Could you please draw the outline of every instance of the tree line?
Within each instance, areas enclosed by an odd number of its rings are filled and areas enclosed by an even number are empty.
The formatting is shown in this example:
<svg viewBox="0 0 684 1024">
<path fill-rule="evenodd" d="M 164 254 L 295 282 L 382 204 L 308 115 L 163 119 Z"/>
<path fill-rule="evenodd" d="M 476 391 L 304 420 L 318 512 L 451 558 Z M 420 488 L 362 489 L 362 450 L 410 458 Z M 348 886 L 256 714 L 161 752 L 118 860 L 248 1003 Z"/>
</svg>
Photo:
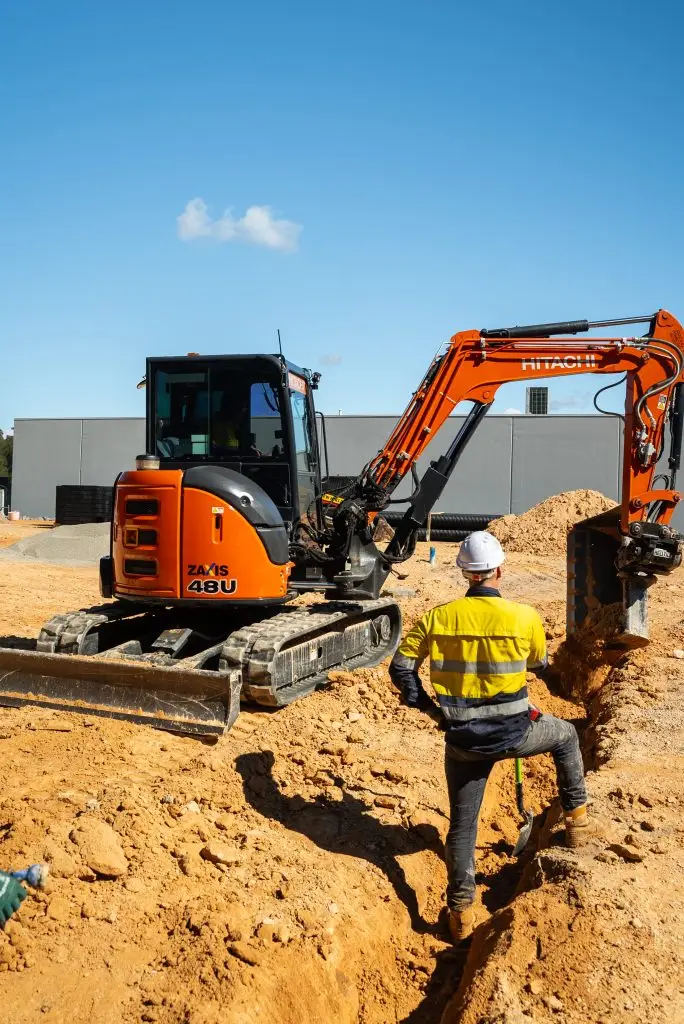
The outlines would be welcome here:
<svg viewBox="0 0 684 1024">
<path fill-rule="evenodd" d="M 13 435 L 0 430 L 0 477 L 7 477 L 11 478 L 12 472 L 13 440 Z"/>
</svg>

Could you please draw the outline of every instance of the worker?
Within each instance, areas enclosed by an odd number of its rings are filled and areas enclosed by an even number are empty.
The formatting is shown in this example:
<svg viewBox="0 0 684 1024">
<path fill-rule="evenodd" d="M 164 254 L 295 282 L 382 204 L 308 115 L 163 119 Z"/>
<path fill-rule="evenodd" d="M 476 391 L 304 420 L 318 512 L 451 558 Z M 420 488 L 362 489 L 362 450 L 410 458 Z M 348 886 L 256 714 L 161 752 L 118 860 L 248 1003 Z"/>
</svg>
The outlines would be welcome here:
<svg viewBox="0 0 684 1024">
<path fill-rule="evenodd" d="M 465 596 L 428 611 L 407 634 L 390 664 L 390 676 L 403 695 L 404 704 L 438 715 L 446 732 L 445 770 L 450 806 L 450 822 L 446 842 L 448 926 L 455 943 L 468 938 L 474 926 L 475 854 L 478 818 L 487 780 L 494 762 L 506 758 L 521 758 L 549 752 L 554 759 L 561 802 L 565 815 L 566 844 L 571 847 L 581 846 L 591 833 L 582 760 L 577 733 L 572 724 L 540 712 L 529 705 L 526 675 L 527 669 L 541 674 L 547 663 L 545 636 L 539 615 L 532 607 L 503 599 L 495 584 L 501 579 L 505 554 L 498 540 L 487 532 L 470 533 L 460 548 L 456 563 L 470 585 Z M 440 709 L 423 689 L 417 669 L 426 657 L 430 663 L 430 676 Z"/>
<path fill-rule="evenodd" d="M 19 881 L 10 874 L 0 871 L 0 926 L 4 926 L 10 918 L 19 908 L 27 894 L 26 889 L 21 885 Z"/>
<path fill-rule="evenodd" d="M 212 446 L 232 454 L 237 454 L 240 447 L 240 430 L 245 411 L 243 403 L 238 402 L 234 393 L 227 389 L 223 395 L 218 413 L 213 418 L 211 428 Z"/>
</svg>

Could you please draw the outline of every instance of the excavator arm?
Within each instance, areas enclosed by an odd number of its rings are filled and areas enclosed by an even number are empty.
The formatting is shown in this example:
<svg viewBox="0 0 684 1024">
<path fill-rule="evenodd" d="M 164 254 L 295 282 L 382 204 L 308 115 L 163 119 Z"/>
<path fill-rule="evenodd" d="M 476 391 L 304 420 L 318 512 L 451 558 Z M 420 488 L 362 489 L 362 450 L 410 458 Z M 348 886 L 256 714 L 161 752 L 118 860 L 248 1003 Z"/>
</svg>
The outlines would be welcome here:
<svg viewBox="0 0 684 1024">
<path fill-rule="evenodd" d="M 501 384 L 522 380 L 574 376 L 587 373 L 606 374 L 626 373 L 626 405 L 625 409 L 621 525 L 626 533 L 631 522 L 646 518 L 648 506 L 657 501 L 663 505 L 658 521 L 668 522 L 680 496 L 673 488 L 654 492 L 651 487 L 676 384 L 681 383 L 684 369 L 684 330 L 672 315 L 662 309 L 651 318 L 651 334 L 646 337 L 602 337 L 580 341 L 575 337 L 552 337 L 562 330 L 586 331 L 595 325 L 585 321 L 504 329 L 460 332 L 451 338 L 445 353 L 436 357 L 384 448 L 367 467 L 363 480 L 389 495 L 411 468 L 460 402 L 470 400 L 475 404 L 462 432 L 468 439 L 492 403 Z M 457 437 L 447 453 L 451 463 L 454 449 L 461 454 L 464 436 Z"/>
<path fill-rule="evenodd" d="M 461 401 L 472 401 L 472 409 L 447 452 L 429 466 L 413 493 L 407 510 L 383 556 L 385 569 L 411 555 L 417 533 L 443 491 L 465 447 L 494 400 L 500 386 L 511 381 L 590 374 L 625 374 L 626 395 L 623 446 L 622 497 L 618 512 L 593 525 L 582 546 L 571 537 L 571 580 L 582 577 L 580 599 L 568 602 L 576 612 L 569 625 L 574 629 L 599 604 L 616 603 L 616 587 L 606 585 L 605 547 L 609 546 L 614 579 L 622 582 L 628 630 L 636 638 L 645 636 L 645 591 L 657 574 L 668 572 L 681 562 L 682 537 L 668 525 L 681 496 L 674 486 L 681 455 L 684 369 L 684 332 L 678 321 L 664 309 L 651 316 L 599 322 L 581 321 L 456 333 L 443 352 L 437 355 L 383 449 L 362 472 L 351 505 L 356 518 L 360 501 L 370 514 L 387 506 L 395 489 L 413 466 Z M 599 328 L 620 326 L 648 322 L 647 335 L 577 338 L 577 334 Z M 672 443 L 664 487 L 654 488 L 654 480 L 665 441 L 665 427 L 670 417 Z M 577 566 L 579 547 L 584 551 L 585 567 Z M 348 575 L 354 576 L 354 550 Z M 607 539 L 597 545 L 596 533 Z M 345 502 L 338 512 L 345 515 Z"/>
</svg>

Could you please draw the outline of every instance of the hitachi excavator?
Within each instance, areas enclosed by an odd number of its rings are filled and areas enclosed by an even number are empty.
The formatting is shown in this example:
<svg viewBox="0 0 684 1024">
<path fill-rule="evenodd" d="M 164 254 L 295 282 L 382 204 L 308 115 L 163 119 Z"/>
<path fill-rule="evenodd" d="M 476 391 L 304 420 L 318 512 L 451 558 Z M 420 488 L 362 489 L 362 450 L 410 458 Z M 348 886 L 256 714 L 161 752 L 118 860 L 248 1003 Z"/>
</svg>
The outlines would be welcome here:
<svg viewBox="0 0 684 1024">
<path fill-rule="evenodd" d="M 646 596 L 649 585 L 681 564 L 683 537 L 668 524 L 681 495 L 674 487 L 681 456 L 684 403 L 684 332 L 673 316 L 662 309 L 650 316 L 597 322 L 579 321 L 457 333 L 433 361 L 387 443 L 341 494 L 323 480 L 313 397 L 320 377 L 275 355 L 190 356 L 147 360 L 147 452 L 115 481 L 110 554 L 100 562 L 102 606 L 56 616 L 42 628 L 35 651 L 0 649 L 0 705 L 29 704 L 125 718 L 184 733 L 221 734 L 235 722 L 241 699 L 270 707 L 284 706 L 326 682 L 331 669 L 375 665 L 395 650 L 402 630 L 399 606 L 380 592 L 390 573 L 413 553 L 417 534 L 442 492 L 468 442 L 504 382 L 586 374 L 625 374 L 626 392 L 621 503 L 615 509 L 575 526 L 568 549 L 568 628 L 571 633 L 604 605 L 621 608 L 622 625 L 616 642 L 627 647 L 647 642 Z M 473 405 L 451 446 L 419 479 L 414 464 L 458 404 L 465 399 Z M 393 492 L 408 472 L 414 475 L 414 490 L 392 539 L 382 551 L 373 540 L 377 517 L 392 501 Z M 635 324 L 647 325 L 644 335 L 577 338 L 580 333 Z M 308 594 L 319 596 L 313 603 L 291 599 Z"/>
</svg>

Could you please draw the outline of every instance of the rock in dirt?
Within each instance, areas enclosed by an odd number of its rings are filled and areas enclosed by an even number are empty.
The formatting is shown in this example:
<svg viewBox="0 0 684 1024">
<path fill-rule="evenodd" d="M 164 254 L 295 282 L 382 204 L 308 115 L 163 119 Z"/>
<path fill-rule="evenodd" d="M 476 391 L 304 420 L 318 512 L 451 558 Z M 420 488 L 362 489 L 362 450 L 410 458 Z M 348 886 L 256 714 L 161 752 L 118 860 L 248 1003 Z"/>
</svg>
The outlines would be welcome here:
<svg viewBox="0 0 684 1024">
<path fill-rule="evenodd" d="M 273 919 L 267 918 L 257 927 L 256 934 L 263 944 L 267 946 L 275 942 L 286 944 L 290 939 L 290 934 L 288 929 L 283 923 Z"/>
<path fill-rule="evenodd" d="M 344 744 L 325 743 L 320 748 L 320 753 L 333 756 L 343 756 L 348 747 Z"/>
<path fill-rule="evenodd" d="M 105 878 L 117 878 L 125 874 L 128 868 L 128 862 L 121 846 L 119 837 L 115 831 L 106 823 L 97 819 L 86 820 L 71 832 L 71 839 L 78 847 L 82 858 L 85 863 L 95 874 Z"/>
<path fill-rule="evenodd" d="M 215 864 L 226 865 L 233 865 L 239 863 L 243 858 L 242 852 L 238 849 L 217 841 L 211 840 L 200 850 L 200 855 L 203 859 Z"/>
<path fill-rule="evenodd" d="M 296 912 L 296 917 L 298 922 L 305 931 L 313 933 L 321 930 L 322 924 L 316 915 L 311 911 L 304 909 L 298 909 Z"/>
<path fill-rule="evenodd" d="M 363 731 L 358 728 L 354 728 L 348 733 L 346 738 L 348 743 L 363 743 L 365 739 L 365 735 Z"/>
<path fill-rule="evenodd" d="M 543 1002 L 549 1009 L 556 1013 L 561 1012 L 564 1008 L 564 1004 L 559 998 L 554 995 L 544 997 Z"/>
<path fill-rule="evenodd" d="M 47 916 L 53 920 L 61 922 L 66 921 L 71 914 L 71 905 L 68 899 L 58 896 L 51 899 L 47 909 Z"/>
<path fill-rule="evenodd" d="M 637 863 L 643 861 L 644 857 L 642 853 L 632 846 L 630 846 L 620 843 L 612 843 L 609 848 L 611 850 L 619 857 L 624 860 L 631 863 Z"/>
<path fill-rule="evenodd" d="M 240 941 L 232 943 L 227 947 L 230 954 L 245 963 L 251 966 L 257 966 L 264 960 L 264 954 L 245 942 Z"/>
<path fill-rule="evenodd" d="M 552 496 L 521 515 L 507 515 L 491 523 L 488 529 L 499 540 L 506 551 L 540 555 L 565 554 L 568 531 L 578 522 L 614 507 L 616 503 L 595 490 L 581 489 Z"/>
<path fill-rule="evenodd" d="M 73 857 L 55 842 L 48 838 L 44 843 L 42 853 L 43 858 L 49 865 L 51 875 L 60 878 L 68 878 L 73 876 L 77 871 L 77 864 Z"/>
<path fill-rule="evenodd" d="M 380 795 L 375 797 L 374 802 L 375 806 L 390 809 L 395 809 L 400 803 L 400 799 L 397 797 L 385 795 Z"/>
</svg>

